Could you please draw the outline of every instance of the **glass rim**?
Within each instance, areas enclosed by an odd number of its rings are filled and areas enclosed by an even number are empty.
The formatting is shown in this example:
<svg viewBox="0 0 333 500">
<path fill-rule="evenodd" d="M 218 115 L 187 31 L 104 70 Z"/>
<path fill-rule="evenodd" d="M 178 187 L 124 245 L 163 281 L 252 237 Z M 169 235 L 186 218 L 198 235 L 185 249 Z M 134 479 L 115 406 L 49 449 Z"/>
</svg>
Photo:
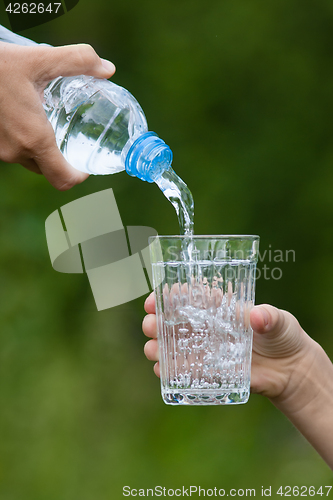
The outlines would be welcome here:
<svg viewBox="0 0 333 500">
<path fill-rule="evenodd" d="M 255 241 L 260 239 L 260 235 L 253 235 L 243 234 L 237 235 L 233 234 L 217 235 L 157 235 L 155 236 L 150 236 L 148 240 L 161 239 L 171 239 L 175 240 L 182 239 L 207 239 L 207 240 L 211 239 L 215 239 L 244 240 L 251 240 Z"/>
</svg>

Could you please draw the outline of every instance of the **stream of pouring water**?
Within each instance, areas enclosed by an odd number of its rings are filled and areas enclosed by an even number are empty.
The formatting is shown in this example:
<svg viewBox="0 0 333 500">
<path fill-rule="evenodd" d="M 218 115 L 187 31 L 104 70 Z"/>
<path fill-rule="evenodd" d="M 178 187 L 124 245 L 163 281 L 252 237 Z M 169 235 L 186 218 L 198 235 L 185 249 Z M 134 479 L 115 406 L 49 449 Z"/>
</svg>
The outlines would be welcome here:
<svg viewBox="0 0 333 500">
<path fill-rule="evenodd" d="M 179 223 L 180 235 L 188 236 L 190 241 L 193 234 L 194 222 L 194 204 L 192 195 L 187 186 L 180 177 L 176 174 L 171 167 L 163 172 L 159 179 L 155 181 L 165 196 L 171 203 L 174 207 L 176 211 Z"/>
</svg>

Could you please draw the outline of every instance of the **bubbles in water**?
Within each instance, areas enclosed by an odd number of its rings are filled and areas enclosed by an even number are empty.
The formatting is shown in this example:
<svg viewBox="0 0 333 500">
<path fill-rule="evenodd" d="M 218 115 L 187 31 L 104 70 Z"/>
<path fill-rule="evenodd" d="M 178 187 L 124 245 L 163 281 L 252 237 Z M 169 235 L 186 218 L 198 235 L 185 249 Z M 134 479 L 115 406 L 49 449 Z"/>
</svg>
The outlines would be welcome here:
<svg viewBox="0 0 333 500">
<path fill-rule="evenodd" d="M 236 316 L 235 311 L 239 306 L 235 292 L 230 298 L 226 293 L 225 300 L 221 300 L 219 306 L 214 308 L 204 308 L 204 302 L 195 307 L 197 293 L 190 293 L 185 305 L 182 306 L 180 296 L 177 300 L 178 306 L 175 310 L 172 306 L 174 300 L 165 302 L 165 315 L 168 319 L 164 323 L 162 335 L 162 341 L 165 345 L 165 349 L 173 363 L 165 362 L 166 369 L 167 385 L 177 390 L 186 389 L 214 391 L 208 394 L 218 394 L 221 390 L 235 393 L 245 387 L 248 381 L 250 363 L 249 358 L 245 359 L 246 352 L 251 349 L 251 328 L 246 329 L 240 315 Z M 182 374 L 186 373 L 186 377 Z"/>
</svg>

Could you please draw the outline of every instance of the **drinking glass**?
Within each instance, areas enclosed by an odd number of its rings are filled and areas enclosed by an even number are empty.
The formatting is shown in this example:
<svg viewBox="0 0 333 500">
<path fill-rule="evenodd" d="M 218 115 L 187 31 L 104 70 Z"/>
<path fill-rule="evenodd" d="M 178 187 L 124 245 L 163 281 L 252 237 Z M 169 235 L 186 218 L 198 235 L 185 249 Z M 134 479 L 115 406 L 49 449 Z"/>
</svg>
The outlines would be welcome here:
<svg viewBox="0 0 333 500">
<path fill-rule="evenodd" d="M 254 304 L 256 263 L 258 258 L 259 244 L 259 237 L 248 235 L 224 235 L 220 236 L 159 236 L 150 238 L 149 244 L 156 301 L 157 329 L 160 358 L 161 388 L 164 403 L 195 405 L 234 404 L 246 403 L 249 399 L 252 344 L 252 331 L 249 319 L 250 311 Z"/>
</svg>

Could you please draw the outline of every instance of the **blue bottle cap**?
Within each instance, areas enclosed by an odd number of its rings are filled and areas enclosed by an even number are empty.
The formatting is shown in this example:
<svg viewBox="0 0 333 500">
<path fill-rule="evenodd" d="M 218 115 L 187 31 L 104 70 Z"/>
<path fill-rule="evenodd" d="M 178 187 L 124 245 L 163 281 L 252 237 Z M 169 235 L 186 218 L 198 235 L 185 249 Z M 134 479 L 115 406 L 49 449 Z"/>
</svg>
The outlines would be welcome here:
<svg viewBox="0 0 333 500">
<path fill-rule="evenodd" d="M 129 175 L 138 177 L 142 180 L 152 183 L 167 169 L 171 166 L 173 154 L 168 145 L 153 132 L 148 132 L 141 135 L 132 145 L 127 155 L 125 162 L 125 167 L 126 171 Z"/>
</svg>

